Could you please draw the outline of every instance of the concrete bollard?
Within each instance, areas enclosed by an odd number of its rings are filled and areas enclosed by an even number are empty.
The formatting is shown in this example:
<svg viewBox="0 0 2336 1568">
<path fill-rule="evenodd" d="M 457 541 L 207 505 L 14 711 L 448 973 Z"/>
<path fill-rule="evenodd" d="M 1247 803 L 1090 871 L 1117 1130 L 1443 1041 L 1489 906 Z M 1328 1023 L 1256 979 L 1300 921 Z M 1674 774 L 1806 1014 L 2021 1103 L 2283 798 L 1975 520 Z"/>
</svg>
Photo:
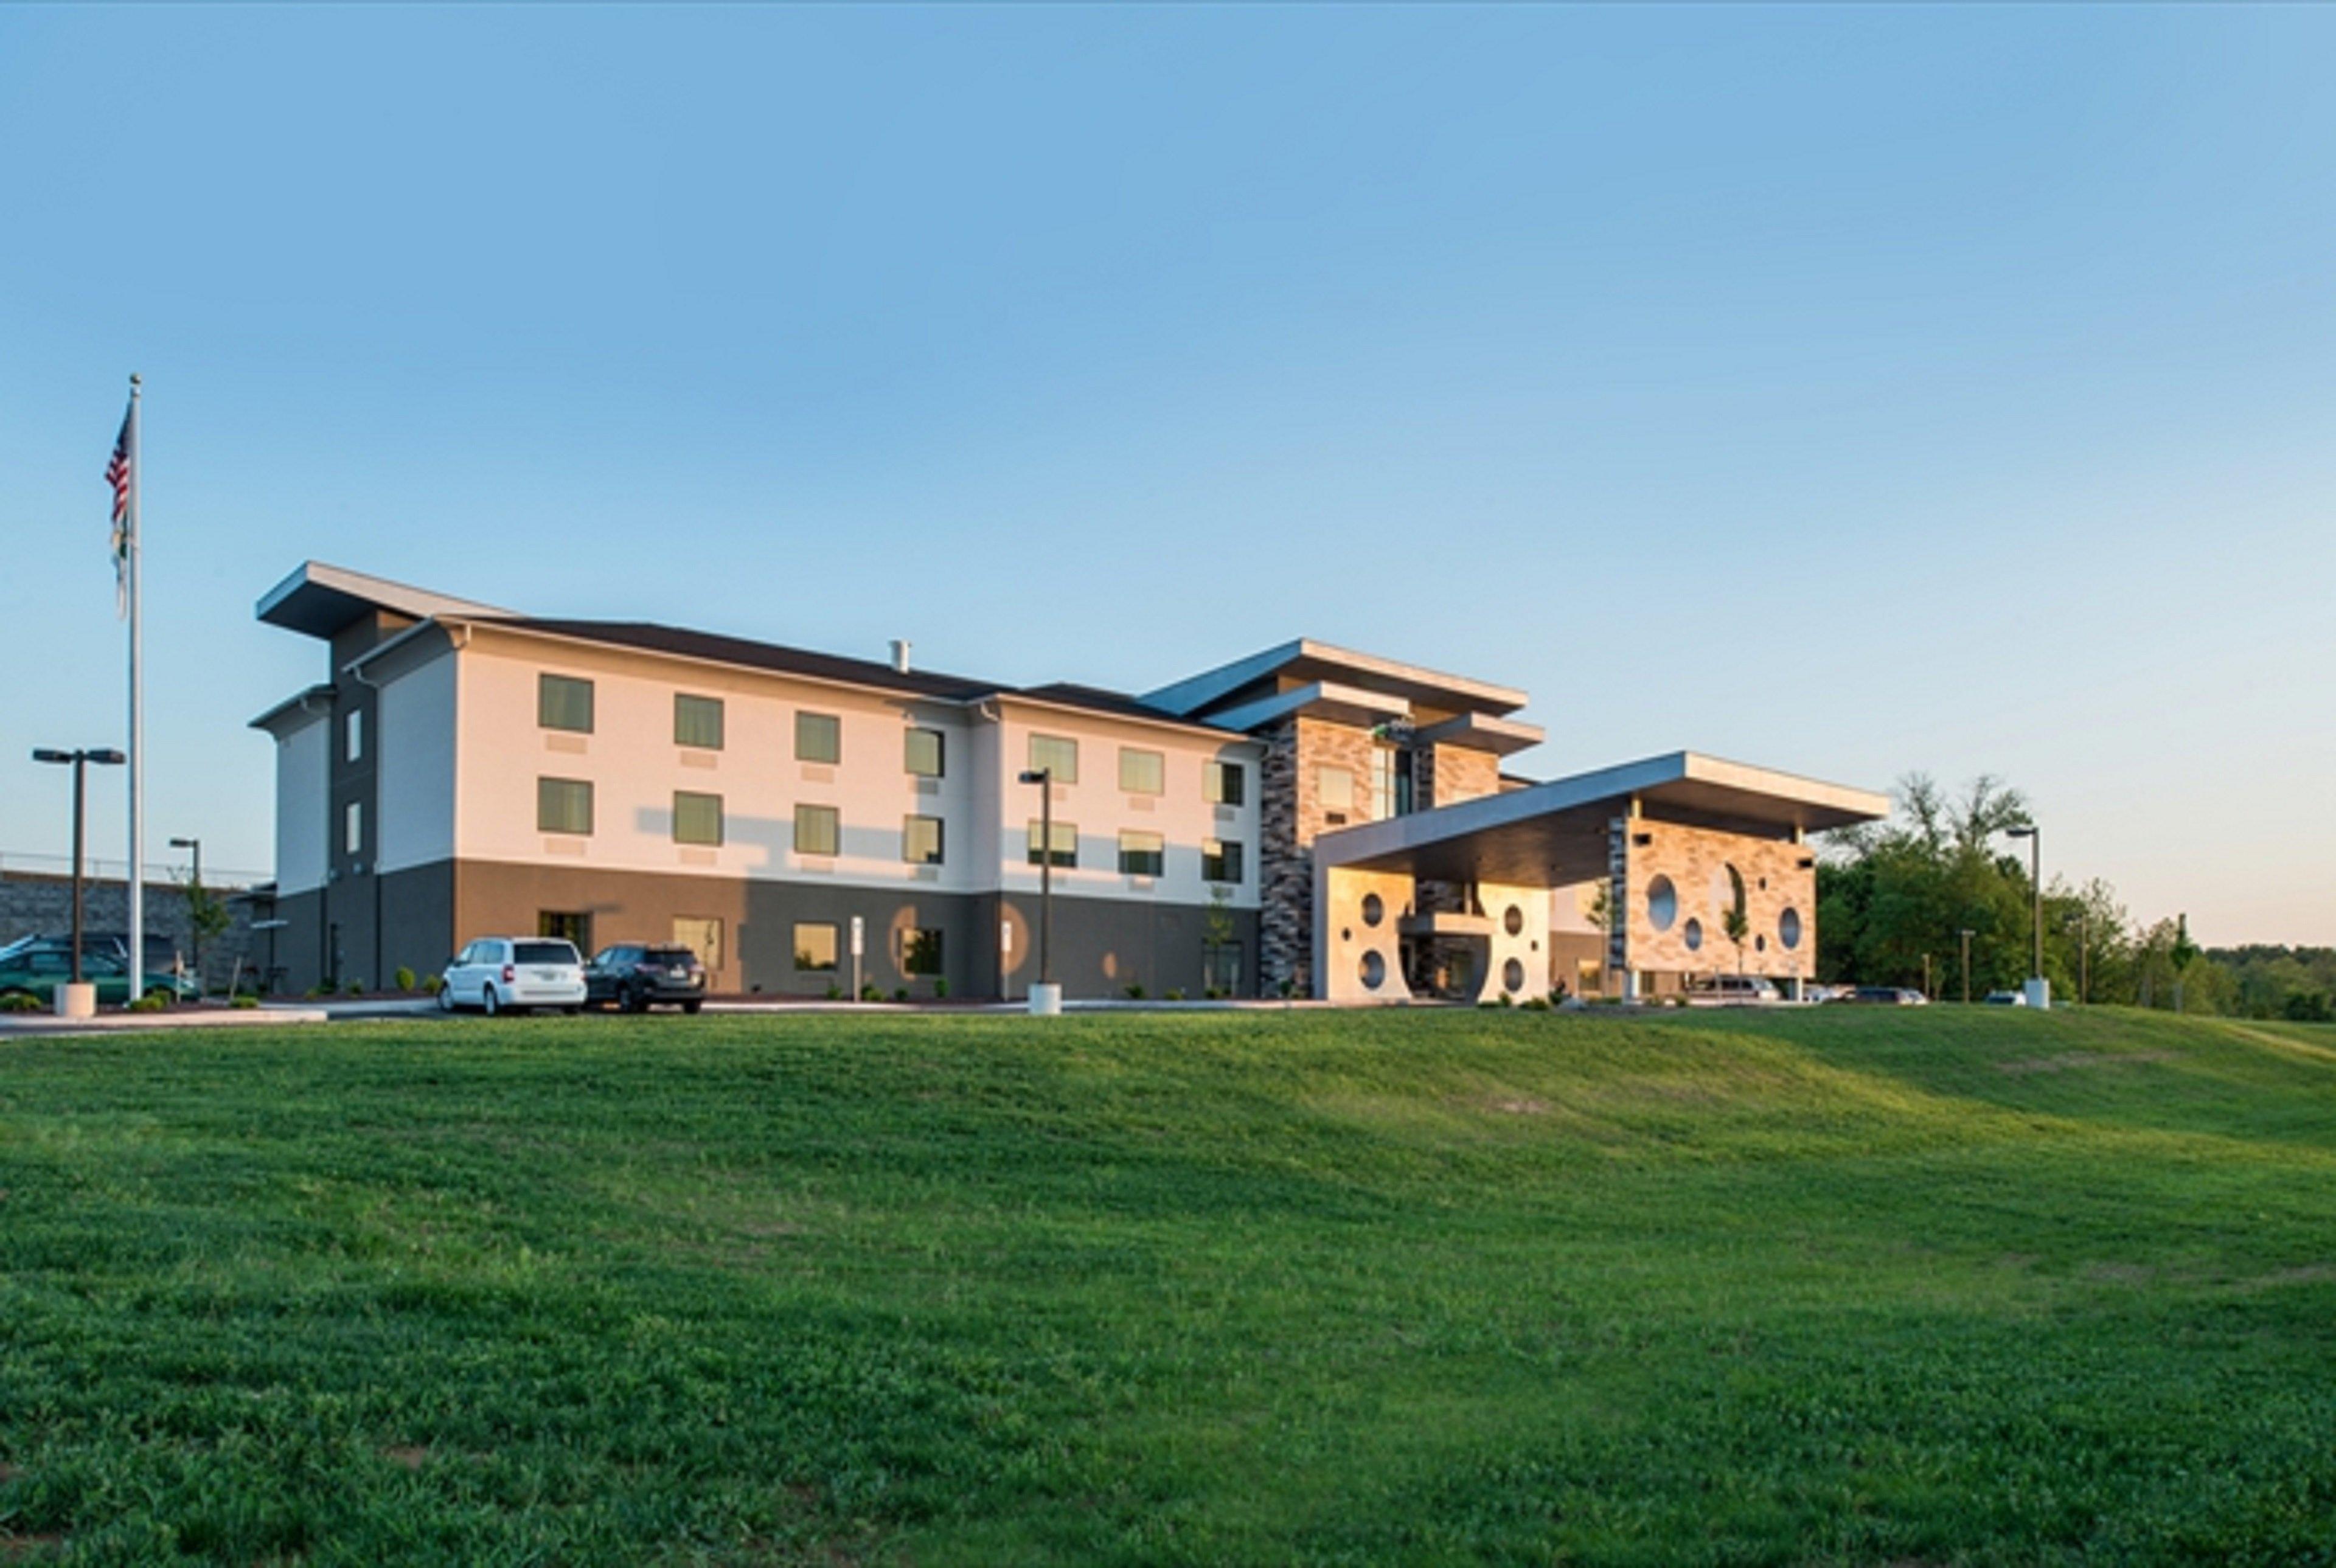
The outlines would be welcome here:
<svg viewBox="0 0 2336 1568">
<path fill-rule="evenodd" d="M 1063 1009 L 1062 989 L 1059 983 L 1034 983 L 1028 990 L 1028 1010 L 1031 1016 L 1059 1016 Z"/>
<path fill-rule="evenodd" d="M 96 988 L 94 982 L 64 982 L 54 989 L 54 1008 L 56 1016 L 68 1018 L 92 1018 L 96 1013 Z"/>
</svg>

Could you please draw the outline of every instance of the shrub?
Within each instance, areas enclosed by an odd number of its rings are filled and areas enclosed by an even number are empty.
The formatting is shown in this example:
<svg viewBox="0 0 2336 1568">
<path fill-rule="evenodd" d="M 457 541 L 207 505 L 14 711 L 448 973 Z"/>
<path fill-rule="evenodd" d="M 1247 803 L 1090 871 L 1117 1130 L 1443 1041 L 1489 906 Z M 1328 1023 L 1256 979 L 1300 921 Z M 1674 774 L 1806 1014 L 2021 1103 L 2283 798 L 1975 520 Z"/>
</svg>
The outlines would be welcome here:
<svg viewBox="0 0 2336 1568">
<path fill-rule="evenodd" d="M 348 980 L 344 988 L 345 994 L 351 997 L 357 997 L 365 992 L 365 985 L 361 979 L 354 979 Z"/>
<path fill-rule="evenodd" d="M 410 994 L 415 989 L 416 977 L 414 970 L 404 966 L 400 966 L 394 970 L 394 982 L 397 990 L 401 993 Z"/>
<path fill-rule="evenodd" d="M 259 1005 L 259 998 L 255 995 L 248 992 L 237 993 L 230 998 L 229 1007 L 238 1009 L 257 1009 Z"/>
<path fill-rule="evenodd" d="M 826 998 L 830 1000 L 842 999 L 843 993 L 839 984 L 831 980 L 826 987 Z"/>
<path fill-rule="evenodd" d="M 949 993 L 949 984 L 945 978 L 934 979 L 933 993 L 936 999 L 947 999 Z"/>
<path fill-rule="evenodd" d="M 1140 983 L 1131 983 L 1124 988 L 1124 995 L 1130 999 L 1144 999 L 1145 996 L 1145 988 Z"/>
<path fill-rule="evenodd" d="M 1549 1011 L 1554 1006 L 1549 998 L 1539 997 L 1528 998 L 1519 1005 L 1521 1010 Z"/>
<path fill-rule="evenodd" d="M 1211 985 L 1204 988 L 1204 995 L 1209 999 L 1224 999 L 1225 993 L 1222 988 L 1214 985 Z"/>
<path fill-rule="evenodd" d="M 29 1012 L 40 1010 L 42 1005 L 34 996 L 24 992 L 12 992 L 0 997 L 0 1012 Z"/>
<path fill-rule="evenodd" d="M 305 999 L 314 1000 L 319 998 L 323 993 L 321 988 L 316 986 L 311 986 L 303 994 Z"/>
<path fill-rule="evenodd" d="M 909 998 L 910 993 L 906 987 L 896 987 L 892 994 L 892 999 L 897 1002 L 905 1002 Z"/>
<path fill-rule="evenodd" d="M 873 981 L 863 981 L 860 993 L 860 999 L 865 1002 L 874 1002 L 881 999 L 881 993 Z"/>
<path fill-rule="evenodd" d="M 443 989 L 444 982 L 443 976 L 432 975 L 423 979 L 421 984 L 421 989 L 425 996 L 434 997 Z"/>
<path fill-rule="evenodd" d="M 141 1013 L 158 1013 L 166 1009 L 169 1005 L 167 995 L 158 992 L 150 992 L 127 1004 L 125 1010 Z"/>
<path fill-rule="evenodd" d="M 1181 988 L 1172 988 L 1163 992 L 1164 999 L 1173 1002 L 1182 1002 L 1187 999 L 1186 992 Z"/>
</svg>

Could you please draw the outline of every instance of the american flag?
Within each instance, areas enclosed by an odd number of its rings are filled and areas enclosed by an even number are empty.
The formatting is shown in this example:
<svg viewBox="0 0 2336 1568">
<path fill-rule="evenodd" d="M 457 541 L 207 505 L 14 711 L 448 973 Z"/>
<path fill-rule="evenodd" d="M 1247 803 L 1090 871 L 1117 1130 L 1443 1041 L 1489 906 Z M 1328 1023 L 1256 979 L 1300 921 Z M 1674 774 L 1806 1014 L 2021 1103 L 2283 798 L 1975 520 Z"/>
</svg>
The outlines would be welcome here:
<svg viewBox="0 0 2336 1568">
<path fill-rule="evenodd" d="M 104 475 L 113 493 L 111 545 L 117 579 L 117 613 L 126 613 L 130 498 L 133 479 L 131 453 L 135 404 L 126 414 Z"/>
</svg>

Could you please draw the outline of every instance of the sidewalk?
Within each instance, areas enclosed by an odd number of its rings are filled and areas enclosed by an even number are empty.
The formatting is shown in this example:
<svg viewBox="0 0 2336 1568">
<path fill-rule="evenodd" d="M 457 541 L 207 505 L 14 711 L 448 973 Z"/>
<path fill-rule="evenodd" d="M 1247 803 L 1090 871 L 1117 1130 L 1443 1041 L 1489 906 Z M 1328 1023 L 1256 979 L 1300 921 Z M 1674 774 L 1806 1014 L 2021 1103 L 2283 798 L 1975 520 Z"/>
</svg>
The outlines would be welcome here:
<svg viewBox="0 0 2336 1568">
<path fill-rule="evenodd" d="M 0 1013 L 0 1038 L 100 1035 L 151 1030 L 318 1024 L 329 1021 L 327 1010 L 309 1004 L 271 1004 L 250 1009 L 205 1006 L 148 1013 L 108 1011 L 89 1018 L 64 1018 L 50 1013 Z"/>
</svg>

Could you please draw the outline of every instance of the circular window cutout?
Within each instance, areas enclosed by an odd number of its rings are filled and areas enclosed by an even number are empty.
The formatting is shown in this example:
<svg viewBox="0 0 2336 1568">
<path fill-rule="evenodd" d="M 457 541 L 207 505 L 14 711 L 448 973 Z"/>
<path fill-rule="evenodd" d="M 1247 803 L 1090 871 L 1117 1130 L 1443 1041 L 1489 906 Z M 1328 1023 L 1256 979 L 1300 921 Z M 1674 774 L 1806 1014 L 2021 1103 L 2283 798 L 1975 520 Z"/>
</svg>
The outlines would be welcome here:
<svg viewBox="0 0 2336 1568">
<path fill-rule="evenodd" d="M 1387 973 L 1387 965 L 1383 955 L 1376 950 L 1366 952 L 1360 962 L 1358 971 L 1362 984 L 1368 989 L 1376 990 L 1383 985 Z"/>
<path fill-rule="evenodd" d="M 1513 937 L 1521 933 L 1524 924 L 1524 913 L 1520 906 L 1513 904 L 1507 908 L 1504 916 L 1504 926 L 1506 932 Z"/>
<path fill-rule="evenodd" d="M 1503 978 L 1504 989 L 1513 995 L 1521 992 L 1525 985 L 1526 974 L 1525 969 L 1521 960 L 1512 958 L 1504 965 Z"/>
<path fill-rule="evenodd" d="M 1662 931 L 1669 930 L 1677 917 L 1678 897 L 1675 886 L 1668 876 L 1659 874 L 1648 885 L 1646 895 L 1648 919 L 1655 930 Z"/>
<path fill-rule="evenodd" d="M 1361 916 L 1366 926 L 1375 928 L 1380 924 L 1384 917 L 1385 908 L 1381 896 L 1374 892 L 1366 895 L 1361 903 Z"/>
<path fill-rule="evenodd" d="M 1780 915 L 1778 924 L 1778 933 L 1781 943 L 1787 950 L 1797 949 L 1802 939 L 1802 920 L 1796 909 L 1787 908 Z"/>
<path fill-rule="evenodd" d="M 1703 940 L 1703 929 L 1699 920 L 1691 917 L 1686 922 L 1682 931 L 1684 944 L 1689 951 L 1699 951 Z"/>
</svg>

